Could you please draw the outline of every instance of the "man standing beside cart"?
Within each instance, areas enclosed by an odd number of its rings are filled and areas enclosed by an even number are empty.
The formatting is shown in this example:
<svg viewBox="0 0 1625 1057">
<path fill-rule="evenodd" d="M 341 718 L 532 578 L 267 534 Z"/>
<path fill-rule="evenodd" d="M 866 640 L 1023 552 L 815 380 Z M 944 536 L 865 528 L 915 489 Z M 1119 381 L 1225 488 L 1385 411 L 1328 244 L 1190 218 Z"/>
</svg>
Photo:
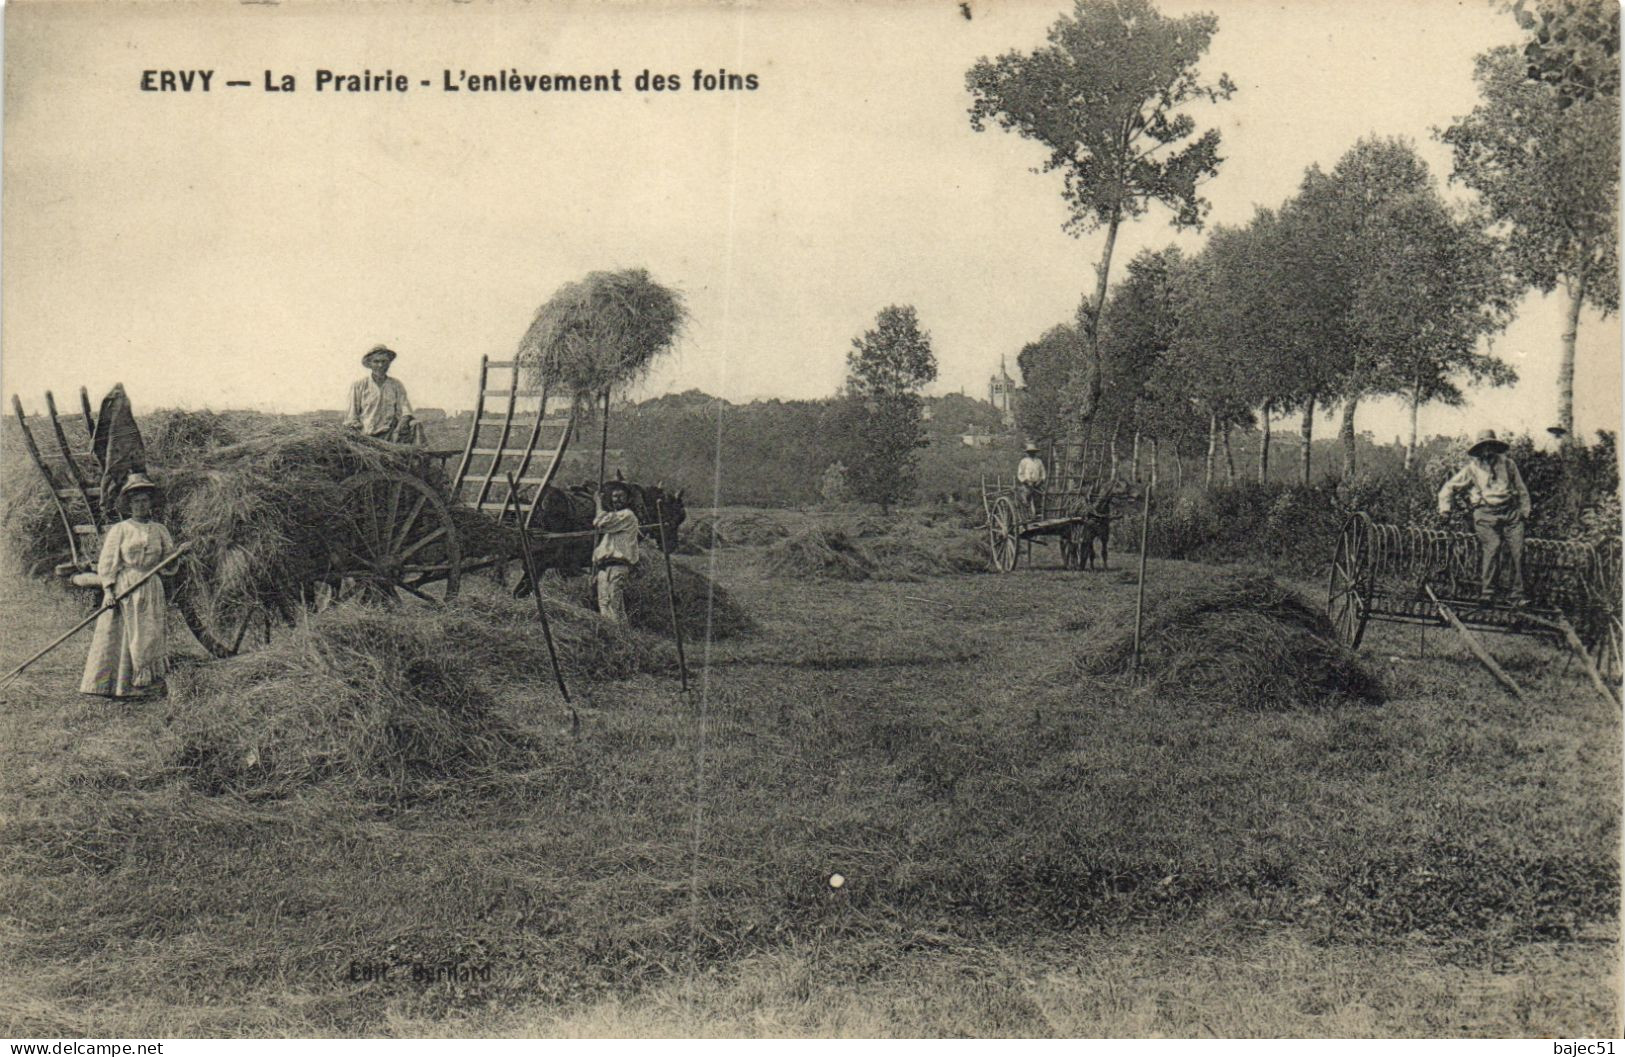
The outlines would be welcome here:
<svg viewBox="0 0 1625 1057">
<path fill-rule="evenodd" d="M 637 514 L 630 508 L 631 495 L 628 486 L 619 481 L 610 481 L 595 494 L 595 514 L 593 526 L 598 535 L 592 559 L 598 608 L 601 615 L 611 623 L 622 624 L 627 620 L 624 599 L 626 580 L 639 560 L 639 522 Z"/>
<path fill-rule="evenodd" d="M 1437 497 L 1440 517 L 1449 517 L 1454 493 L 1467 488 L 1475 533 L 1481 545 L 1480 600 L 1487 603 L 1493 599 L 1499 570 L 1504 559 L 1510 566 L 1510 586 L 1507 599 L 1511 605 L 1524 605 L 1523 552 L 1525 523 L 1531 511 L 1530 496 L 1515 462 L 1507 456 L 1508 444 L 1498 439 L 1492 429 L 1480 433 L 1468 451 L 1468 460 L 1442 487 Z"/>
</svg>

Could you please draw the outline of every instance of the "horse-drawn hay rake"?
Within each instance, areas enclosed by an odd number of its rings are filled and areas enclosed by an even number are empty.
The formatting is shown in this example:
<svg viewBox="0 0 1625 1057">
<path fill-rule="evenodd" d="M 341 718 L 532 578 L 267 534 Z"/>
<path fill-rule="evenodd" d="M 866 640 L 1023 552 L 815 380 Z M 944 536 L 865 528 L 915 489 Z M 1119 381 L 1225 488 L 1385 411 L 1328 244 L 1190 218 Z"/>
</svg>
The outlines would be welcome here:
<svg viewBox="0 0 1625 1057">
<path fill-rule="evenodd" d="M 1553 638 L 1569 646 L 1577 640 L 1602 677 L 1617 683 L 1621 668 L 1621 547 L 1618 539 L 1602 544 L 1542 539 L 1526 539 L 1523 559 L 1525 604 L 1479 598 L 1481 545 L 1472 533 L 1379 523 L 1361 511 L 1349 516 L 1336 543 L 1328 581 L 1327 613 L 1341 641 L 1358 649 L 1369 620 L 1437 626 L 1456 624 L 1475 631 Z"/>
</svg>

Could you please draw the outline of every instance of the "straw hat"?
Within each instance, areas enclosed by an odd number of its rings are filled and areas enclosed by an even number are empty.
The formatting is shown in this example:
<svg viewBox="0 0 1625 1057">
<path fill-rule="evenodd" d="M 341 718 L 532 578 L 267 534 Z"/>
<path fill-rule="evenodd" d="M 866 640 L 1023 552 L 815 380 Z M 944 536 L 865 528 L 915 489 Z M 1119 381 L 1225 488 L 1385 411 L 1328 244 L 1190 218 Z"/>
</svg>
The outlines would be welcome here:
<svg viewBox="0 0 1625 1057">
<path fill-rule="evenodd" d="M 1486 451 L 1495 454 L 1505 453 L 1510 447 L 1507 443 L 1498 439 L 1494 430 L 1483 430 L 1477 436 L 1473 444 L 1468 450 L 1469 455 L 1476 456 Z"/>
<path fill-rule="evenodd" d="M 121 496 L 128 496 L 137 492 L 150 491 L 156 491 L 158 486 L 143 473 L 135 472 L 130 475 L 121 491 Z"/>
<path fill-rule="evenodd" d="M 387 362 L 391 363 L 396 359 L 398 354 L 386 346 L 380 344 L 375 346 L 371 349 L 363 356 L 362 361 L 363 366 L 370 366 L 370 361 L 376 356 L 382 355 L 387 357 Z"/>
<path fill-rule="evenodd" d="M 1029 442 L 1027 446 L 1023 450 L 1027 453 L 1031 453 L 1035 454 L 1040 452 L 1040 448 L 1035 444 Z"/>
</svg>

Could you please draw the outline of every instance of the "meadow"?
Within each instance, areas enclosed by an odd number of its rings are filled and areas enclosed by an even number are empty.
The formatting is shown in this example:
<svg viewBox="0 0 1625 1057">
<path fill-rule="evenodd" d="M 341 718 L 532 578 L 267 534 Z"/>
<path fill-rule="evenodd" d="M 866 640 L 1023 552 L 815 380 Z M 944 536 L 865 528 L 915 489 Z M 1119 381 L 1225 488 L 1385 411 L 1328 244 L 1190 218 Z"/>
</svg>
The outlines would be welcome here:
<svg viewBox="0 0 1625 1057">
<path fill-rule="evenodd" d="M 331 610 L 283 633 L 268 651 L 221 663 L 188 658 L 166 699 L 116 704 L 75 694 L 82 647 L 62 649 L 6 691 L 0 718 L 0 929 L 12 969 L 0 994 L 0 1028 L 8 1035 L 1590 1036 L 1619 1034 L 1620 717 L 1548 645 L 1507 639 L 1492 645 L 1538 706 L 1520 707 L 1444 632 L 1373 625 L 1357 658 L 1330 657 L 1339 684 L 1289 695 L 1221 691 L 1271 674 L 1222 664 L 1258 638 L 1168 640 L 1141 679 L 1099 659 L 1118 648 L 1136 588 L 1120 557 L 1111 572 L 1062 572 L 1053 553 L 1011 575 L 934 570 L 891 579 L 787 577 L 781 544 L 807 529 L 800 521 L 680 555 L 677 563 L 719 585 L 746 621 L 687 645 L 695 683 L 681 694 L 672 643 L 650 630 L 570 640 L 573 711 L 550 683 L 522 609 L 476 578 L 448 615 Z M 9 576 L 0 585 L 8 669 L 81 612 L 59 589 Z M 1213 565 L 1153 560 L 1147 594 L 1155 607 L 1239 580 Z M 1269 613 L 1312 612 L 1315 587 L 1286 583 Z M 288 680 L 274 703 L 258 688 Z"/>
</svg>

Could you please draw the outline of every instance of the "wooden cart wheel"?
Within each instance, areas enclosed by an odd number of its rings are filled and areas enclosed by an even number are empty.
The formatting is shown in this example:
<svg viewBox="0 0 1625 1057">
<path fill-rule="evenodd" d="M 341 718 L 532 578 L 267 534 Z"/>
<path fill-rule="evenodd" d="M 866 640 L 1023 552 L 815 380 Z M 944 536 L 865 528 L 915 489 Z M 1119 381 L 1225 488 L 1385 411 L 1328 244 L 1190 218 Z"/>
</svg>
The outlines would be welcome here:
<svg viewBox="0 0 1625 1057">
<path fill-rule="evenodd" d="M 338 538 L 333 541 L 333 558 L 340 599 L 441 605 L 456 596 L 459 587 L 461 555 L 457 530 L 447 506 L 431 485 L 412 475 L 389 471 L 367 471 L 345 481 L 338 514 Z"/>
<path fill-rule="evenodd" d="M 213 569 L 189 557 L 182 560 L 182 570 L 173 599 L 193 637 L 213 656 L 223 658 L 269 643 L 276 629 L 293 624 L 293 613 L 280 603 L 263 599 L 246 573 L 249 557 L 234 548 L 227 548 Z"/>
<path fill-rule="evenodd" d="M 991 563 L 994 570 L 1006 573 L 1013 571 L 1016 567 L 1020 556 L 1020 524 L 1014 504 L 1009 497 L 1001 497 L 992 504 L 989 526 L 989 535 Z"/>
<path fill-rule="evenodd" d="M 1337 543 L 1329 575 L 1327 602 L 1327 615 L 1339 640 L 1351 649 L 1358 649 L 1368 620 L 1367 601 L 1361 594 L 1367 582 L 1369 542 L 1361 516 L 1357 515 L 1346 521 Z"/>
</svg>

